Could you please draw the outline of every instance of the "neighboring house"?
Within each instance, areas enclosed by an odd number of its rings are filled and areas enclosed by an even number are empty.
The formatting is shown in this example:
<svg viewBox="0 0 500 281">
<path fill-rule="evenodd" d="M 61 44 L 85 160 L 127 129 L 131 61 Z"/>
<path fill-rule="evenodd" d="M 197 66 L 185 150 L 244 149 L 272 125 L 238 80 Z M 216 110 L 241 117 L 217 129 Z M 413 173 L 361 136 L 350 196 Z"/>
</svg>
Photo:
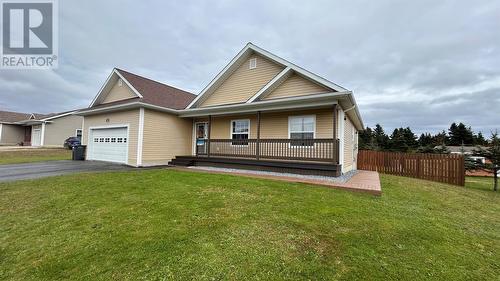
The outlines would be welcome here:
<svg viewBox="0 0 500 281">
<path fill-rule="evenodd" d="M 84 118 L 83 144 L 87 144 L 87 159 L 117 162 L 135 166 L 164 165 L 168 164 L 220 166 L 317 174 L 338 175 L 356 168 L 358 145 L 358 131 L 363 129 L 363 124 L 352 92 L 293 64 L 250 43 L 204 88 L 198 96 L 115 68 L 89 107 L 79 112 Z"/>
<path fill-rule="evenodd" d="M 40 114 L 34 113 L 30 114 L 4 111 L 0 111 L 0 145 L 14 145 L 35 146 L 58 147 L 62 147 L 65 139 L 71 136 L 81 137 L 83 117 L 74 114 L 75 111 L 49 114 Z"/>
</svg>

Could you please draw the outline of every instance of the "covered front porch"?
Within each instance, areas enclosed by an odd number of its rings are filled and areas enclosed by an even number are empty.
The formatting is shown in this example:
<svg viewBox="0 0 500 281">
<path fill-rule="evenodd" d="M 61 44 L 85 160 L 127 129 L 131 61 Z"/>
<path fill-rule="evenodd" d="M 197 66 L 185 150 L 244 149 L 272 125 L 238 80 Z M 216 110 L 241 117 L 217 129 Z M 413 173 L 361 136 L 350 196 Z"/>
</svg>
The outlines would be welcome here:
<svg viewBox="0 0 500 281">
<path fill-rule="evenodd" d="M 337 104 L 313 108 L 296 110 L 289 109 L 276 111 L 257 111 L 249 113 L 235 114 L 213 114 L 193 117 L 193 148 L 192 155 L 179 155 L 170 163 L 179 166 L 210 166 L 230 168 L 236 168 L 305 174 L 332 176 L 337 176 L 341 175 L 340 150 L 340 141 L 338 137 L 338 108 Z"/>
</svg>

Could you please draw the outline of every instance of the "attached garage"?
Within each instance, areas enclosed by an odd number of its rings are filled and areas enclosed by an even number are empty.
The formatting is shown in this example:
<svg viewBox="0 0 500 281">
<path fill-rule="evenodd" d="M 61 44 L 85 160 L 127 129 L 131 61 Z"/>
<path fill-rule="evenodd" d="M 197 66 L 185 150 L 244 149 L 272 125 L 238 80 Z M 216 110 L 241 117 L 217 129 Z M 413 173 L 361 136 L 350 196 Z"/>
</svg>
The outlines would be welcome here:
<svg viewBox="0 0 500 281">
<path fill-rule="evenodd" d="M 126 164 L 128 157 L 128 146 L 129 142 L 128 133 L 128 127 L 110 127 L 106 128 L 89 128 L 88 148 L 87 158 L 90 160 L 95 160 L 113 162 L 122 163 Z"/>
</svg>

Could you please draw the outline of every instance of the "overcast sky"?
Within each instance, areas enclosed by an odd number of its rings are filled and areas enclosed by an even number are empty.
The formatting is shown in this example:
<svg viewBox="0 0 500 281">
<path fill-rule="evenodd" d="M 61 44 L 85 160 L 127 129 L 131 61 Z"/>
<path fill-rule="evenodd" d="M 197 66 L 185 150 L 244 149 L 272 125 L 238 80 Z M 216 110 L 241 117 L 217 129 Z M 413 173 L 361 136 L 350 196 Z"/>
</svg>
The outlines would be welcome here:
<svg viewBox="0 0 500 281">
<path fill-rule="evenodd" d="M 53 71 L 41 70 L 0 70 L 0 110 L 47 113 L 87 107 L 114 66 L 199 94 L 201 90 L 247 42 L 251 42 L 338 84 L 353 91 L 366 126 L 381 123 L 387 131 L 400 126 L 409 126 L 419 133 L 423 131 L 435 132 L 449 127 L 450 122 L 463 122 L 488 135 L 495 128 L 500 129 L 500 1 L 296 1 L 113 1 L 65 0 L 59 2 L 59 68 Z"/>
</svg>

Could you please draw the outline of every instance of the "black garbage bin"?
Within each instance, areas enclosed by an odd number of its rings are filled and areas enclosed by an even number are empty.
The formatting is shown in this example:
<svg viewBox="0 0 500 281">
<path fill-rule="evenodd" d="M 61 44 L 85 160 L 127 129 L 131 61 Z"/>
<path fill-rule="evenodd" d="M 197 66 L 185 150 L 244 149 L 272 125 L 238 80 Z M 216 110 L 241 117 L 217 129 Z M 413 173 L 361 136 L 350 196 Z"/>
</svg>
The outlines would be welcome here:
<svg viewBox="0 0 500 281">
<path fill-rule="evenodd" d="M 84 145 L 76 145 L 78 146 L 74 146 L 72 150 L 72 160 L 85 160 L 85 154 L 86 146 Z"/>
</svg>

